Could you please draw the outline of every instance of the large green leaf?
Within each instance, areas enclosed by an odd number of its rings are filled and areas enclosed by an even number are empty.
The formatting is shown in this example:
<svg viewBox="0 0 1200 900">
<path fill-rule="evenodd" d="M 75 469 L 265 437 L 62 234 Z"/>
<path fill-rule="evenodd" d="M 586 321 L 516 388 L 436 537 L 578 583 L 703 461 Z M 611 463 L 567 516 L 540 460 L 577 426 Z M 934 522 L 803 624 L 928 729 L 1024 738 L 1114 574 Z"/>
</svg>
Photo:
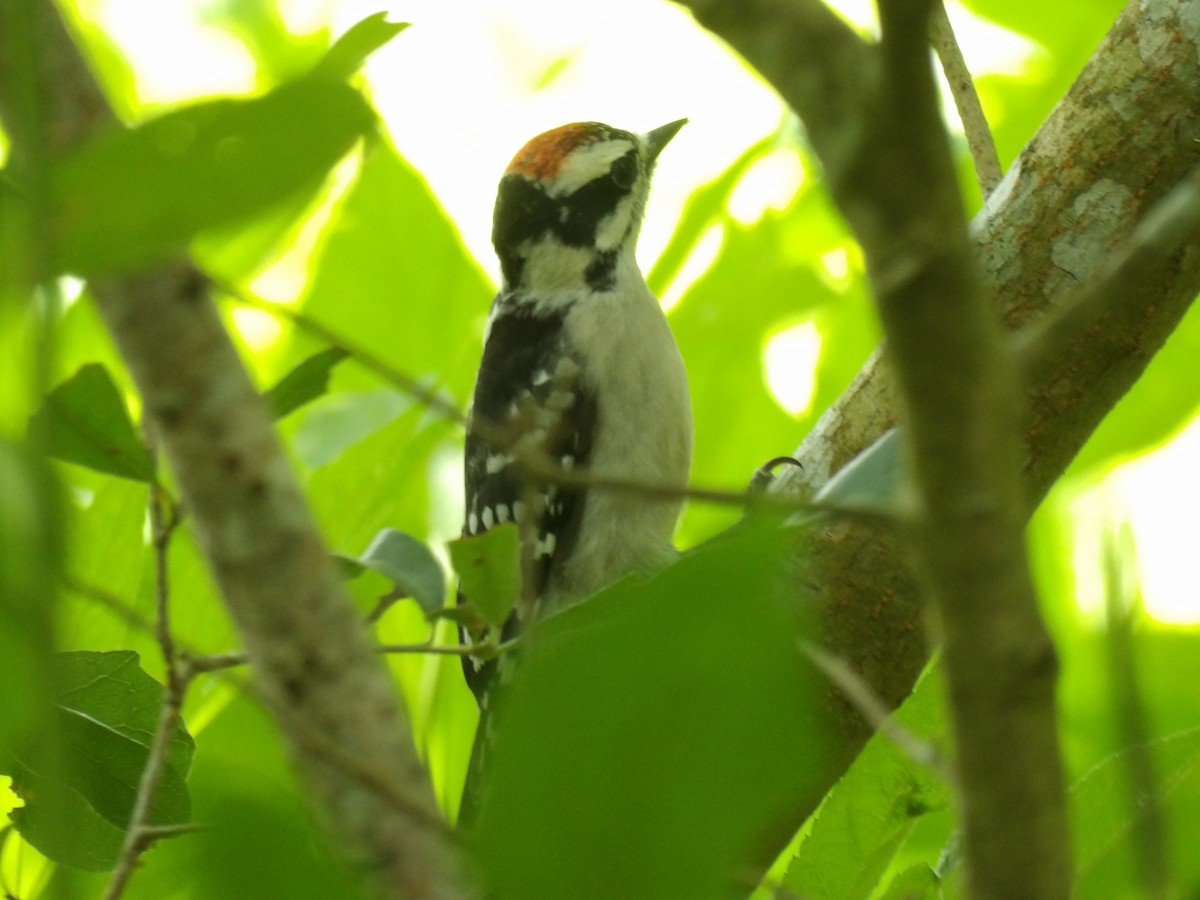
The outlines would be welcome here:
<svg viewBox="0 0 1200 900">
<path fill-rule="evenodd" d="M 250 100 L 216 100 L 168 113 L 135 128 L 110 131 L 69 154 L 53 172 L 54 216 L 60 267 L 66 271 L 92 275 L 140 267 L 179 252 L 202 230 L 244 219 L 304 189 L 310 189 L 373 123 L 373 114 L 363 98 L 346 84 L 327 78 L 307 77 L 283 86 L 262 97 Z"/>
<path fill-rule="evenodd" d="M 826 750 L 815 721 L 819 697 L 812 671 L 797 645 L 804 617 L 783 588 L 779 530 L 766 524 L 739 528 L 650 579 L 629 578 L 536 627 L 524 641 L 516 676 L 498 711 L 485 791 L 470 843 L 493 897 L 506 898 L 716 897 L 729 895 L 761 854 L 764 837 L 786 827 L 797 806 L 818 789 L 810 780 Z"/>
<path fill-rule="evenodd" d="M 51 392 L 30 422 L 30 434 L 34 444 L 56 458 L 109 474 L 140 481 L 153 482 L 155 478 L 154 466 L 134 427 L 124 403 L 109 372 L 100 364 L 87 364 Z"/>
<path fill-rule="evenodd" d="M 424 533 L 428 526 L 430 511 L 430 480 L 426 475 L 434 451 L 446 437 L 448 428 L 439 422 L 430 423 L 419 408 L 407 407 L 394 420 L 374 429 L 331 461 L 317 469 L 309 480 L 309 489 L 320 523 L 335 547 L 364 546 L 384 528 L 395 528 L 413 534 Z M 327 407 L 335 403 L 336 397 L 321 405 Z M 321 415 L 321 422 L 331 421 Z"/>
<path fill-rule="evenodd" d="M 26 804 L 12 814 L 12 820 L 25 838 L 48 857 L 86 869 L 111 867 L 133 809 L 141 773 L 146 766 L 164 689 L 140 668 L 136 654 L 129 651 L 59 653 L 55 659 L 56 684 L 52 733 L 58 742 L 59 766 L 48 766 L 43 762 L 54 755 L 48 747 L 13 747 L 4 762 Z M 195 746 L 182 724 L 170 741 L 161 785 L 149 819 L 153 824 L 179 824 L 187 821 L 191 812 L 186 780 Z"/>
<path fill-rule="evenodd" d="M 4 169 L 0 169 L 0 309 L 11 302 L 15 305 L 31 290 L 41 273 L 35 271 L 35 262 L 38 258 L 33 237 L 35 230 L 31 222 L 32 212 L 24 194 L 10 179 Z"/>
<path fill-rule="evenodd" d="M 96 489 L 87 508 L 74 511 L 70 524 L 72 537 L 68 549 L 68 569 L 71 584 L 120 600 L 126 612 L 139 616 L 147 623 L 154 620 L 153 597 L 143 579 L 151 570 L 150 544 L 144 540 L 147 515 L 148 491 L 144 485 L 129 480 L 105 478 Z M 91 596 L 84 596 L 71 589 L 63 599 L 63 613 L 58 628 L 59 649 L 106 647 L 140 650 L 152 661 L 162 656 L 151 630 L 141 633 L 131 627 L 127 619 Z M 173 566 L 172 578 L 178 574 Z"/>
</svg>

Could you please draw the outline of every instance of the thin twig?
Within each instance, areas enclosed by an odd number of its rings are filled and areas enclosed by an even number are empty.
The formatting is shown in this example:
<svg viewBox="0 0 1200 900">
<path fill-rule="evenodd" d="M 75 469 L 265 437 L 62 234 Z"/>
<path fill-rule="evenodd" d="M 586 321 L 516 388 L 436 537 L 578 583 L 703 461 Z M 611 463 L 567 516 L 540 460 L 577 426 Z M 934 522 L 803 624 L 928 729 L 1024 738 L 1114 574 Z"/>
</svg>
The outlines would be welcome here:
<svg viewBox="0 0 1200 900">
<path fill-rule="evenodd" d="M 172 825 L 150 825 L 142 828 L 142 834 L 147 846 L 157 840 L 201 832 L 207 830 L 209 826 L 201 823 L 183 823 Z"/>
<path fill-rule="evenodd" d="M 248 656 L 242 652 L 228 652 L 223 653 L 199 655 L 195 656 L 185 654 L 181 659 L 181 664 L 186 670 L 190 677 L 197 675 L 215 672 L 230 668 L 240 667 L 249 663 Z"/>
<path fill-rule="evenodd" d="M 466 428 L 468 420 L 466 414 L 450 399 L 424 384 L 418 379 L 400 371 L 361 346 L 349 341 L 318 321 L 288 306 L 264 300 L 230 283 L 214 278 L 213 283 L 222 293 L 238 303 L 284 320 L 301 330 L 345 352 L 361 365 L 450 421 Z"/>
<path fill-rule="evenodd" d="M 180 681 L 176 663 L 177 659 L 176 645 L 170 628 L 168 554 L 171 537 L 181 521 L 178 507 L 160 486 L 155 484 L 150 487 L 150 513 L 155 563 L 156 589 L 156 636 L 163 655 L 168 687 L 177 693 L 181 703 L 184 686 Z"/>
<path fill-rule="evenodd" d="M 464 656 L 484 654 L 492 655 L 507 649 L 515 641 L 510 641 L 499 644 L 485 642 L 462 645 L 440 645 L 427 641 L 413 643 L 381 644 L 376 647 L 378 653 L 386 655 L 413 654 L 448 655 Z M 193 656 L 183 655 L 182 665 L 189 676 L 215 672 L 248 664 L 249 660 L 245 653 L 237 652 Z"/>
<path fill-rule="evenodd" d="M 469 644 L 437 645 L 430 642 L 422 643 L 394 644 L 379 644 L 378 651 L 383 654 L 418 654 L 468 656 L 484 653 L 495 653 L 499 649 L 504 646 L 486 642 Z"/>
<path fill-rule="evenodd" d="M 622 491 L 667 499 L 686 499 L 745 508 L 828 514 L 878 522 L 881 517 L 876 514 L 803 500 L 791 495 L 768 493 L 758 490 L 733 490 L 690 485 L 679 485 L 633 477 L 613 476 L 590 471 L 565 469 L 543 453 L 516 445 L 517 434 L 478 417 L 471 417 L 469 426 L 498 451 L 511 453 L 523 472 L 538 482 L 568 487 Z M 469 418 L 452 402 L 414 377 L 385 362 L 364 348 L 303 313 L 281 304 L 267 301 L 233 285 L 216 281 L 216 286 L 227 296 L 236 302 L 279 318 L 345 353 L 365 368 L 455 424 L 467 428 Z"/>
<path fill-rule="evenodd" d="M 118 596 L 98 586 L 83 581 L 74 576 L 66 576 L 62 586 L 82 597 L 107 609 L 133 628 L 146 634 L 155 635 L 156 625 Z"/>
<path fill-rule="evenodd" d="M 189 681 L 177 664 L 175 643 L 171 634 L 169 612 L 170 590 L 168 566 L 168 554 L 171 538 L 180 520 L 176 507 L 158 484 L 150 487 L 150 512 L 156 571 L 156 635 L 163 654 L 166 674 L 162 705 L 145 767 L 142 772 L 129 824 L 126 829 L 120 853 L 104 894 L 104 900 L 117 900 L 124 892 L 139 857 L 152 842 L 163 835 L 151 822 L 156 799 L 166 773 L 169 749 L 180 723 L 182 705 Z"/>
<path fill-rule="evenodd" d="M 1068 894 L 1070 870 L 1065 793 L 1054 698 L 1055 650 L 1039 610 L 1024 539 L 1026 508 L 1020 468 L 1020 382 L 980 279 L 928 56 L 929 13 L 937 4 L 929 0 L 880 0 L 882 78 L 878 115 L 866 133 L 877 141 L 888 138 L 887 165 L 876 169 L 871 201 L 875 214 L 894 234 L 866 258 L 904 411 L 908 476 L 920 503 L 914 530 L 914 561 L 925 577 L 938 621 L 955 744 L 955 780 L 961 800 L 964 849 L 971 895 L 979 900 L 1023 895 L 1057 897 Z M 904 181 L 893 178 L 895 171 L 910 173 Z"/>
<path fill-rule="evenodd" d="M 115 900 L 120 897 L 128 883 L 138 858 L 154 838 L 145 833 L 153 810 L 153 803 L 165 774 L 168 751 L 180 719 L 180 707 L 169 688 L 170 695 L 164 699 L 147 763 L 143 770 L 131 820 L 126 830 L 119 858 L 103 896 L 105 900 Z"/>
<path fill-rule="evenodd" d="M 931 41 L 938 56 L 962 123 L 982 194 L 986 198 L 1001 180 L 1003 173 L 993 137 L 965 60 L 957 41 L 943 2 L 938 0 L 931 11 L 930 24 Z"/>
</svg>

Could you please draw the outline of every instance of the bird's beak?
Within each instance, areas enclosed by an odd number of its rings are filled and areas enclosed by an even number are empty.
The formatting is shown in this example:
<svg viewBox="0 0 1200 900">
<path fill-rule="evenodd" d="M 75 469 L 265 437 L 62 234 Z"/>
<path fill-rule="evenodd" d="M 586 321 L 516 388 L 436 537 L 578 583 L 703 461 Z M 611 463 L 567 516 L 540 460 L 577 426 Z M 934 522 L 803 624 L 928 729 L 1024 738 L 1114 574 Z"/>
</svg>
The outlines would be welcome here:
<svg viewBox="0 0 1200 900">
<path fill-rule="evenodd" d="M 688 118 L 682 118 L 648 132 L 642 136 L 646 143 L 649 150 L 649 160 L 653 163 L 662 150 L 687 122 Z"/>
</svg>

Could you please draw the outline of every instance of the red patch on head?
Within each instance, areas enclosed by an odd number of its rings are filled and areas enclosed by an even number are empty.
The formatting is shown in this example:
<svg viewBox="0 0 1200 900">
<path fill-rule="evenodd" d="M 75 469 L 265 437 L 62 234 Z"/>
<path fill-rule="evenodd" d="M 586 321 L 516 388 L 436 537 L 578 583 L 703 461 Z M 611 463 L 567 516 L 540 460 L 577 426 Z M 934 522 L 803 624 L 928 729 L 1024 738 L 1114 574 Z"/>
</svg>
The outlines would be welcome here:
<svg viewBox="0 0 1200 900">
<path fill-rule="evenodd" d="M 545 132 L 531 139 L 512 160 L 506 170 L 506 174 L 517 173 L 533 178 L 548 180 L 555 178 L 564 160 L 578 147 L 596 141 L 603 136 L 593 123 L 572 123 Z"/>
</svg>

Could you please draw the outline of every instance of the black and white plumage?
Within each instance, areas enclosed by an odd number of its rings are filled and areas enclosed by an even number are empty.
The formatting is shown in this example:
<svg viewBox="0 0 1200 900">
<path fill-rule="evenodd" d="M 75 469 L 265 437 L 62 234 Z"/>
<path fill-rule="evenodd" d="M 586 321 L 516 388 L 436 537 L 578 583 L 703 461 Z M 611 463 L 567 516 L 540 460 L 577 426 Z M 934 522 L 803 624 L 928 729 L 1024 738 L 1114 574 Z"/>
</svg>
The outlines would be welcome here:
<svg viewBox="0 0 1200 900">
<path fill-rule="evenodd" d="M 654 164 L 661 150 L 685 122 L 678 121 L 640 136 L 593 122 L 567 125 L 535 137 L 513 159 L 500 182 L 492 238 L 502 268 L 503 284 L 490 313 L 466 443 L 466 511 L 463 534 L 474 535 L 511 520 L 522 526 L 525 583 L 520 604 L 504 630 L 507 639 L 540 616 L 587 595 L 631 571 L 655 568 L 673 557 L 672 536 L 682 502 L 629 492 L 529 483 L 515 458 L 523 449 L 536 450 L 566 469 L 681 486 L 687 482 L 692 450 L 692 418 L 684 364 L 662 311 L 637 266 L 634 252 Z M 467 681 L 484 705 L 495 664 L 463 659 Z"/>
</svg>

